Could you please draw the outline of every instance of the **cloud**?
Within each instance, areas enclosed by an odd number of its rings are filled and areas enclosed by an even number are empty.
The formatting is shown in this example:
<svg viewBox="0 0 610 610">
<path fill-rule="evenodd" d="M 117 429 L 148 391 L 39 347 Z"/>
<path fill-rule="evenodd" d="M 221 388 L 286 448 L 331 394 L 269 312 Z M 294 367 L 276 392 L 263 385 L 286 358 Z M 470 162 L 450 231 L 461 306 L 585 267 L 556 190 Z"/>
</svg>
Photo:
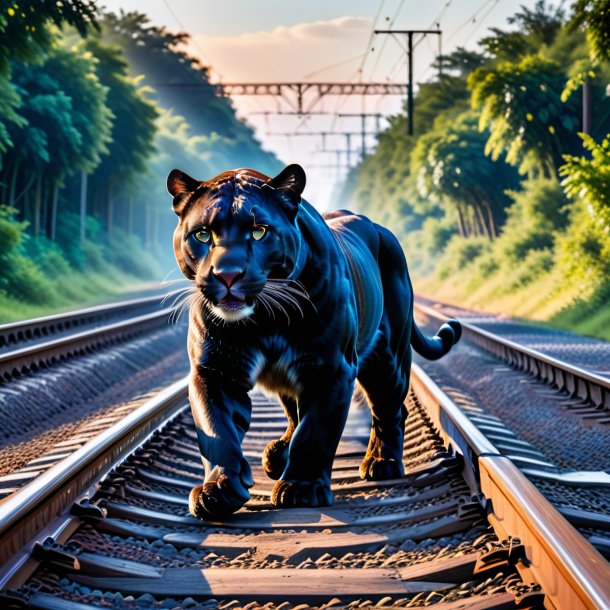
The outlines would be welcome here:
<svg viewBox="0 0 610 610">
<path fill-rule="evenodd" d="M 198 47 L 203 49 L 217 71 L 226 81 L 244 80 L 251 81 L 300 79 L 307 73 L 363 52 L 372 24 L 371 17 L 344 16 L 329 20 L 323 20 L 287 26 L 278 26 L 274 30 L 244 33 L 234 36 L 196 36 L 188 49 L 193 55 L 198 55 Z M 356 65 L 348 66 L 339 74 L 328 74 L 328 78 L 347 77 Z"/>
</svg>

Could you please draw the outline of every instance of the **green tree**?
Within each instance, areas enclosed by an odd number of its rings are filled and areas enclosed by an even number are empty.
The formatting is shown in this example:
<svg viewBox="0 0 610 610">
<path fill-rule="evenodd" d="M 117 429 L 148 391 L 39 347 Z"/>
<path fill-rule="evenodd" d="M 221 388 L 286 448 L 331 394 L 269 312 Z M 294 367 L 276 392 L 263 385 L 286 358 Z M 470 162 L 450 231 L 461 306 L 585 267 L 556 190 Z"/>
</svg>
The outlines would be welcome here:
<svg viewBox="0 0 610 610">
<path fill-rule="evenodd" d="M 8 76 L 10 71 L 10 60 L 28 63 L 38 60 L 52 44 L 54 34 L 48 25 L 53 24 L 58 27 L 65 25 L 71 25 L 84 37 L 91 28 L 97 28 L 97 8 L 92 0 L 64 0 L 57 2 L 51 2 L 44 0 L 8 0 L 0 11 L 0 75 Z"/>
<path fill-rule="evenodd" d="M 522 5 L 517 13 L 507 19 L 509 24 L 515 26 L 514 30 L 507 31 L 497 28 L 490 28 L 492 35 L 483 38 L 480 43 L 483 48 L 489 55 L 499 60 L 508 61 L 514 61 L 530 54 L 535 54 L 543 47 L 547 47 L 551 45 L 562 28 L 565 16 L 561 5 L 557 7 L 549 4 L 544 0 L 538 0 L 533 8 Z"/>
<path fill-rule="evenodd" d="M 108 234 L 112 234 L 114 222 L 114 203 L 116 195 L 131 196 L 134 190 L 143 188 L 138 182 L 147 168 L 147 163 L 154 151 L 155 123 L 158 113 L 154 104 L 146 98 L 147 90 L 138 86 L 140 79 L 129 76 L 127 63 L 118 47 L 109 47 L 96 38 L 92 38 L 83 45 L 96 59 L 96 74 L 102 85 L 108 89 L 107 105 L 113 116 L 109 143 L 105 152 L 90 179 L 91 191 L 97 194 L 96 200 L 98 215 L 105 218 Z"/>
<path fill-rule="evenodd" d="M 18 110 L 21 100 L 15 87 L 8 77 L 4 75 L 0 75 L 0 170 L 3 162 L 3 154 L 7 152 L 13 145 L 9 132 L 11 124 L 17 126 L 23 126 L 26 120 L 19 114 Z"/>
<path fill-rule="evenodd" d="M 586 35 L 590 50 L 591 57 L 595 62 L 610 61 L 610 0 L 577 0 L 573 6 L 573 13 L 570 23 L 570 28 L 582 28 Z"/>
<path fill-rule="evenodd" d="M 73 25 L 83 36 L 92 28 L 96 27 L 96 8 L 94 3 L 88 0 L 64 0 L 60 2 L 49 2 L 45 0 L 26 0 L 14 1 L 8 0 L 0 10 L 0 155 L 6 152 L 13 144 L 10 138 L 8 125 L 13 124 L 18 126 L 24 124 L 24 119 L 19 115 L 20 98 L 11 82 L 10 60 L 28 63 L 38 61 L 50 46 L 54 37 L 51 25 L 59 27 L 65 24 Z"/>
<path fill-rule="evenodd" d="M 123 13 L 119 15 L 106 14 L 102 23 L 105 40 L 121 47 L 134 75 L 144 74 L 143 84 L 151 87 L 154 91 L 154 99 L 160 107 L 173 110 L 177 115 L 183 116 L 190 126 L 192 134 L 208 136 L 218 134 L 221 139 L 215 155 L 220 172 L 228 167 L 251 166 L 271 175 L 278 169 L 279 163 L 273 155 L 264 151 L 248 124 L 236 119 L 234 109 L 229 98 L 218 96 L 214 87 L 210 82 L 207 68 L 183 50 L 190 37 L 184 32 L 174 33 L 163 27 L 151 26 L 148 17 L 137 12 Z"/>
<path fill-rule="evenodd" d="M 411 172 L 416 177 L 419 193 L 422 198 L 430 198 L 455 210 L 459 230 L 462 236 L 482 235 L 491 238 L 495 238 L 505 217 L 505 209 L 509 201 L 505 191 L 518 185 L 515 171 L 503 162 L 493 160 L 485 154 L 486 134 L 478 130 L 476 117 L 471 113 L 466 113 L 454 120 L 439 121 L 434 129 L 420 138 L 412 157 Z"/>
<path fill-rule="evenodd" d="M 10 162 L 5 163 L 2 172 L 6 182 L 10 174 L 11 203 L 19 206 L 32 221 L 33 231 L 37 236 L 48 224 L 53 235 L 57 209 L 58 190 L 68 176 L 77 172 L 91 172 L 99 163 L 109 141 L 112 114 L 106 105 L 107 90 L 100 82 L 96 74 L 96 61 L 91 54 L 83 49 L 76 51 L 65 44 L 56 43 L 41 64 L 25 64 L 18 62 L 13 63 L 13 76 L 16 89 L 22 100 L 20 113 L 27 123 L 20 126 L 15 124 L 9 126 L 9 134 L 15 145 L 15 152 L 10 155 Z M 34 206 L 29 206 L 29 194 L 31 185 L 35 187 Z M 15 194 L 14 184 L 21 184 L 21 194 Z M 47 205 L 50 196 L 53 203 Z"/>
<path fill-rule="evenodd" d="M 479 129 L 489 129 L 490 134 L 485 151 L 495 159 L 505 154 L 507 162 L 518 167 L 520 172 L 532 176 L 541 175 L 549 177 L 557 174 L 564 153 L 577 151 L 579 143 L 576 133 L 580 124 L 581 102 L 573 95 L 564 103 L 561 98 L 566 76 L 561 66 L 550 60 L 537 55 L 526 57 L 517 63 L 504 62 L 496 67 L 479 68 L 470 75 L 468 82 L 472 92 L 472 107 L 480 112 Z"/>
<path fill-rule="evenodd" d="M 177 116 L 165 110 L 156 121 L 157 130 L 154 145 L 155 153 L 149 161 L 147 171 L 140 178 L 140 183 L 146 186 L 139 189 L 129 200 L 127 230 L 137 232 L 147 246 L 154 249 L 159 243 L 167 244 L 171 243 L 171 234 L 175 225 L 175 216 L 168 202 L 164 178 L 173 168 L 177 167 L 193 176 L 203 179 L 214 176 L 215 151 L 219 144 L 217 136 L 207 137 L 199 135 L 192 135 L 190 127 L 183 117 Z M 134 217 L 140 218 L 141 221 L 136 228 L 133 221 Z"/>
<path fill-rule="evenodd" d="M 565 164 L 560 169 L 560 173 L 563 177 L 562 184 L 568 197 L 583 199 L 589 209 L 592 222 L 599 223 L 602 229 L 606 234 L 610 233 L 610 134 L 601 143 L 597 143 L 591 136 L 581 134 L 585 149 L 590 153 L 590 157 L 565 155 Z"/>
</svg>

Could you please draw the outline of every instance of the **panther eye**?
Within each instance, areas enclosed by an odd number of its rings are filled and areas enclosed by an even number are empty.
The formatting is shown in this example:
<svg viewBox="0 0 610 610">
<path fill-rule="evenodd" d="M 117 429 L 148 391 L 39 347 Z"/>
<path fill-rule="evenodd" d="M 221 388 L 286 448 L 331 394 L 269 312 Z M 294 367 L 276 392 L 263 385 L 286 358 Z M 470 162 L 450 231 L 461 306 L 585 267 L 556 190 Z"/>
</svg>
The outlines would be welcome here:
<svg viewBox="0 0 610 610">
<path fill-rule="evenodd" d="M 267 232 L 267 227 L 263 225 L 258 225 L 253 228 L 252 232 L 252 236 L 254 240 L 258 241 L 262 239 L 265 235 Z"/>
<path fill-rule="evenodd" d="M 193 233 L 196 240 L 204 244 L 209 242 L 212 236 L 211 231 L 207 227 L 203 227 Z"/>
</svg>

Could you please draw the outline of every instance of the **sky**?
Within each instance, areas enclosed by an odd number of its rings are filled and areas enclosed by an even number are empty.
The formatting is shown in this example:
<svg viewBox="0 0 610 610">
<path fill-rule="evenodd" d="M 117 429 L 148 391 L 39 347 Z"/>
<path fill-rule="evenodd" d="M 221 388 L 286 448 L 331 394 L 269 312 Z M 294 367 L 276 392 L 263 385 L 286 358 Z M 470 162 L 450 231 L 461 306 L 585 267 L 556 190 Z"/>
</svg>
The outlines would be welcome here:
<svg viewBox="0 0 610 610">
<path fill-rule="evenodd" d="M 442 53 L 448 53 L 461 45 L 472 49 L 491 27 L 510 28 L 506 20 L 522 6 L 534 7 L 534 0 L 360 0 L 169 0 L 104 0 L 107 10 L 147 12 L 153 24 L 187 32 L 193 37 L 188 51 L 211 67 L 212 80 L 226 82 L 407 82 L 405 36 L 372 35 L 373 29 L 441 29 Z M 276 153 L 283 162 L 302 164 L 309 176 L 305 197 L 321 210 L 345 207 L 347 202 L 330 201 L 330 193 L 343 176 L 347 160 L 347 153 L 321 152 L 322 146 L 333 151 L 346 148 L 347 135 L 326 136 L 324 144 L 321 136 L 276 135 L 315 132 L 360 132 L 362 119 L 355 117 L 337 118 L 337 114 L 363 113 L 397 114 L 405 103 L 403 96 L 329 96 L 319 101 L 311 110 L 322 114 L 306 117 L 260 114 L 281 109 L 289 110 L 294 101 L 262 96 L 236 96 L 233 101 L 238 114 L 254 127 L 263 147 Z M 432 63 L 439 50 L 438 36 L 415 37 L 414 82 L 423 82 L 435 76 Z M 350 136 L 352 165 L 358 160 L 360 136 Z M 377 120 L 367 119 L 367 131 L 375 131 Z M 375 138 L 373 133 L 367 137 L 367 147 L 374 148 Z M 309 96 L 305 103 L 310 106 L 315 100 Z M 382 118 L 378 126 L 382 128 L 387 123 Z"/>
</svg>

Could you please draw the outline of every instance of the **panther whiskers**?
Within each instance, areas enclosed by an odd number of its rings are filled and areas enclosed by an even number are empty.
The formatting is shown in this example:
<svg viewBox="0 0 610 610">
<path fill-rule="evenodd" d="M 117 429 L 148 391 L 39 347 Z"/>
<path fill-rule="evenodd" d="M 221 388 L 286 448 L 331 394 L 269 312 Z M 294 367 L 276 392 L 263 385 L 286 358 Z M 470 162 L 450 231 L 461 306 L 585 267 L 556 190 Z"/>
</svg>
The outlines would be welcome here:
<svg viewBox="0 0 610 610">
<path fill-rule="evenodd" d="M 178 323 L 185 311 L 189 310 L 192 307 L 196 306 L 203 297 L 200 291 L 197 290 L 195 286 L 191 286 L 180 293 L 171 305 L 174 309 L 170 317 L 170 323 Z M 177 305 L 175 303 L 179 301 Z"/>
<path fill-rule="evenodd" d="M 273 292 L 272 289 L 266 285 L 259 293 L 256 298 L 262 302 L 266 302 L 270 309 L 275 308 L 281 312 L 286 316 L 288 322 L 290 322 L 290 316 L 277 297 L 278 295 Z M 273 315 L 274 320 L 275 319 L 276 315 Z"/>
<path fill-rule="evenodd" d="M 281 304 L 282 300 L 286 304 L 298 310 L 302 318 L 305 318 L 305 314 L 301 305 L 299 298 L 309 302 L 315 308 L 315 306 L 311 300 L 305 288 L 300 282 L 292 280 L 276 279 L 268 279 L 261 293 L 266 297 L 271 298 L 276 306 L 279 306 L 280 310 L 290 319 L 286 310 Z"/>
<path fill-rule="evenodd" d="M 281 288 L 274 286 L 269 286 L 267 290 L 279 301 L 284 301 L 288 305 L 290 305 L 297 309 L 303 318 L 305 317 L 301 306 L 296 298 L 289 293 L 285 291 Z"/>
<path fill-rule="evenodd" d="M 265 298 L 261 298 L 261 294 L 259 292 L 259 295 L 255 296 L 254 299 L 255 303 L 260 303 L 266 310 L 273 319 L 275 319 L 275 312 L 271 306 L 270 306 Z"/>
<path fill-rule="evenodd" d="M 183 288 L 176 291 L 171 291 L 166 294 L 161 301 L 161 305 L 165 305 L 165 304 L 170 298 L 174 299 L 170 306 L 173 308 L 180 299 L 187 295 L 193 290 L 193 285 L 188 286 Z"/>
</svg>

